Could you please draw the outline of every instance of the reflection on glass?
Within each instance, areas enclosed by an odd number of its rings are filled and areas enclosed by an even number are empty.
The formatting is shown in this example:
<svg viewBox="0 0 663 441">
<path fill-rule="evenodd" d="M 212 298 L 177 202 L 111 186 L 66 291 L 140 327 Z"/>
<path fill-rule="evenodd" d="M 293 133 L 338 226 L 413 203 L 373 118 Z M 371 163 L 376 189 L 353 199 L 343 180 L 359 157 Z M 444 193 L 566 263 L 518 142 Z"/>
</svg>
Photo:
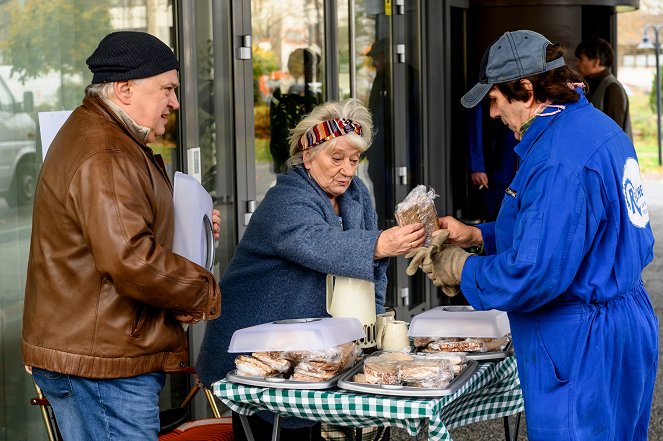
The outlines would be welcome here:
<svg viewBox="0 0 663 441">
<path fill-rule="evenodd" d="M 265 193 L 275 183 L 276 175 L 286 170 L 285 163 L 289 156 L 288 136 L 290 131 L 304 115 L 311 111 L 316 104 L 321 103 L 324 95 L 323 30 L 323 0 L 290 0 L 286 2 L 273 2 L 265 0 L 252 0 L 253 61 L 255 145 L 256 189 L 256 200 L 261 202 Z"/>
<path fill-rule="evenodd" d="M 174 47 L 170 39 L 173 21 L 171 0 L 104 1 L 62 0 L 47 2 L 36 0 L 9 0 L 0 2 L 0 159 L 0 361 L 0 441 L 15 441 L 47 439 L 39 411 L 29 405 L 29 398 L 35 395 L 31 379 L 21 363 L 20 349 L 23 303 L 32 217 L 32 200 L 41 159 L 37 112 L 72 109 L 80 104 L 91 75 L 85 62 L 103 36 L 114 30 L 146 30 Z M 153 146 L 157 153 L 162 153 L 172 175 L 172 153 L 176 138 L 174 119 L 169 125 L 169 132 Z M 57 321 L 57 311 L 52 318 Z"/>
<path fill-rule="evenodd" d="M 391 119 L 391 92 L 390 75 L 391 69 L 390 42 L 391 17 L 385 13 L 384 5 L 363 0 L 356 0 L 354 4 L 355 54 L 349 54 L 349 44 L 348 1 L 339 2 L 338 22 L 339 26 L 339 65 L 340 76 L 339 81 L 341 97 L 350 96 L 350 56 L 355 58 L 355 68 L 356 98 L 360 99 L 372 113 L 375 132 L 372 145 L 365 154 L 357 174 L 367 185 L 373 196 L 380 228 L 387 228 L 393 217 L 393 153 L 391 135 L 392 130 Z"/>
<path fill-rule="evenodd" d="M 213 199 L 215 208 L 221 212 L 221 235 L 216 244 L 216 262 L 214 273 L 219 281 L 233 253 L 236 241 L 234 233 L 236 228 L 234 199 L 235 189 L 233 129 L 231 89 L 232 75 L 232 39 L 230 33 L 230 15 L 226 5 L 211 1 L 197 3 L 196 14 L 198 97 L 198 135 L 201 157 L 202 183 Z"/>
</svg>

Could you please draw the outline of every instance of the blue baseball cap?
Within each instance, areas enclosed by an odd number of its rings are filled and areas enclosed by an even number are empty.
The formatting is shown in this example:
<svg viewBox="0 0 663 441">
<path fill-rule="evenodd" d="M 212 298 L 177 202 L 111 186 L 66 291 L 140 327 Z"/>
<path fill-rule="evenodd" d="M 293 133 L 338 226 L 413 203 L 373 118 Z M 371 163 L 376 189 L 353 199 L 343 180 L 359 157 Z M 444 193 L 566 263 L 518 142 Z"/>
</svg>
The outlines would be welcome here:
<svg viewBox="0 0 663 441">
<path fill-rule="evenodd" d="M 520 30 L 505 33 L 491 45 L 482 58 L 478 83 L 461 98 L 461 104 L 466 108 L 471 108 L 477 105 L 491 89 L 494 84 L 507 82 L 538 74 L 564 66 L 566 61 L 561 57 L 546 63 L 546 47 L 552 43 L 542 35 L 528 30 Z"/>
</svg>

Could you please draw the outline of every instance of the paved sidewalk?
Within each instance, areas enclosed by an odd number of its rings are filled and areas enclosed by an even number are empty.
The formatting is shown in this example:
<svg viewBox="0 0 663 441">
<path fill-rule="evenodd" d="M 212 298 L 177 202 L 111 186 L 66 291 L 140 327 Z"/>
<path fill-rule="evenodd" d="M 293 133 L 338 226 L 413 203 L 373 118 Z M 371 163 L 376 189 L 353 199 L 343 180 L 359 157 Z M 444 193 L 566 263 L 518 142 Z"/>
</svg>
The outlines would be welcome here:
<svg viewBox="0 0 663 441">
<path fill-rule="evenodd" d="M 643 273 L 643 280 L 652 300 L 656 312 L 661 322 L 663 322 L 663 174 L 643 176 L 651 223 L 654 234 L 657 239 L 654 259 L 645 269 Z M 503 421 L 501 418 L 474 424 L 456 429 L 450 431 L 454 441 L 505 441 Z M 649 430 L 649 440 L 663 440 L 663 370 L 659 367 Z M 392 441 L 409 441 L 413 439 L 407 433 L 398 429 L 392 429 Z M 525 424 L 523 419 L 520 426 L 518 441 L 527 440 Z M 663 354 L 663 336 L 661 324 L 659 324 L 659 351 Z M 423 440 L 425 437 L 419 436 L 417 440 Z"/>
</svg>

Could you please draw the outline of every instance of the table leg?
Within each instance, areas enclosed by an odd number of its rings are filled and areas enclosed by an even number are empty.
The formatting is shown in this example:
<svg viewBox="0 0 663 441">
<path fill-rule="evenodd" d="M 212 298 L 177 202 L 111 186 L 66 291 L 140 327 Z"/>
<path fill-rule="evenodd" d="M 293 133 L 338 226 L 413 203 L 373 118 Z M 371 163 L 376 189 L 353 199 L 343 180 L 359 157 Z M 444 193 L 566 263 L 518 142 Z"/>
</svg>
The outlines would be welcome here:
<svg viewBox="0 0 663 441">
<path fill-rule="evenodd" d="M 274 441 L 279 441 L 280 439 L 281 421 L 281 417 L 279 414 L 275 414 L 275 416 L 273 426 L 272 436 L 271 440 Z"/>
<path fill-rule="evenodd" d="M 511 434 L 511 428 L 509 416 L 505 416 L 503 419 L 504 421 L 505 437 L 506 441 L 517 441 L 519 429 L 520 417 L 521 413 L 520 412 L 515 415 L 514 430 L 513 437 Z"/>
<path fill-rule="evenodd" d="M 361 441 L 362 439 L 362 428 L 356 428 L 355 431 L 355 438 L 353 438 L 357 441 Z"/>
<path fill-rule="evenodd" d="M 255 441 L 247 418 L 246 415 L 240 414 L 239 413 L 239 417 L 243 427 L 247 441 Z"/>
</svg>

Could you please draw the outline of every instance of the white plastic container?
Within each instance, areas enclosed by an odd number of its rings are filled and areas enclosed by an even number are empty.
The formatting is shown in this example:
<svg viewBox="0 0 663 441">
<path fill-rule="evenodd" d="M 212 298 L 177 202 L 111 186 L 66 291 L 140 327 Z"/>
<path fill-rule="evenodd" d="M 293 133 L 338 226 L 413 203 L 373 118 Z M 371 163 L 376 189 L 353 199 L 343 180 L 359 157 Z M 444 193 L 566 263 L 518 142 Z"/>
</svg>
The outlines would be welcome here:
<svg viewBox="0 0 663 441">
<path fill-rule="evenodd" d="M 482 337 L 497 338 L 502 337 L 510 333 L 510 326 L 506 312 L 496 310 L 478 311 L 469 306 L 440 306 L 422 313 L 412 318 L 408 333 L 409 337 Z"/>
<path fill-rule="evenodd" d="M 365 334 L 361 322 L 355 318 L 306 318 L 302 319 L 283 320 L 266 323 L 238 330 L 234 332 L 229 345 L 228 352 L 235 353 L 275 351 L 326 350 L 339 345 L 363 338 Z"/>
</svg>

